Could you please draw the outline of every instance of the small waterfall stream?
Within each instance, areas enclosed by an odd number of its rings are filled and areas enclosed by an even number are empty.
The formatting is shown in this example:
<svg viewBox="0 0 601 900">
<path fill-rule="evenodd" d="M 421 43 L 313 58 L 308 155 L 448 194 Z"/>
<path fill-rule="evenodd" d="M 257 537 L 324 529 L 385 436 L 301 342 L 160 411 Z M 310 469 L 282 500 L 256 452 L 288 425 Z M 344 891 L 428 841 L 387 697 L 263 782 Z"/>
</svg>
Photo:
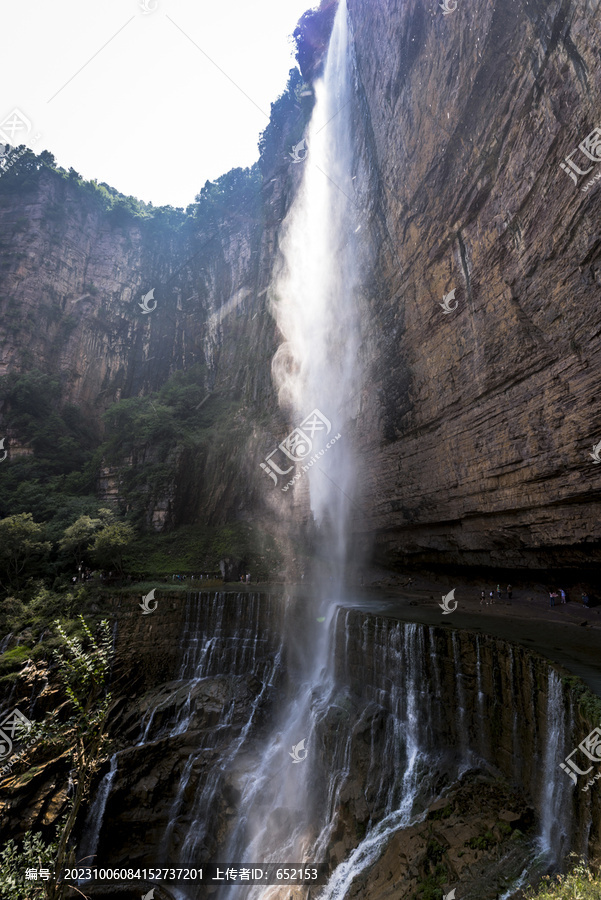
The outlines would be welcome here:
<svg viewBox="0 0 601 900">
<path fill-rule="evenodd" d="M 107 803 L 116 776 L 118 763 L 118 752 L 111 756 L 109 769 L 100 782 L 94 801 L 91 806 L 87 817 L 84 832 L 85 837 L 79 848 L 78 858 L 85 865 L 92 865 L 95 861 L 99 840 Z"/>
<path fill-rule="evenodd" d="M 557 767 L 558 750 L 567 749 L 565 722 L 566 713 L 561 682 L 557 673 L 550 669 L 548 677 L 546 722 L 547 730 L 541 772 L 541 795 L 540 799 L 541 817 L 541 825 L 540 842 L 542 851 L 558 860 L 567 850 L 568 824 L 565 820 L 566 800 L 571 788 L 571 783 L 567 778 L 559 780 L 553 776 Z"/>
</svg>

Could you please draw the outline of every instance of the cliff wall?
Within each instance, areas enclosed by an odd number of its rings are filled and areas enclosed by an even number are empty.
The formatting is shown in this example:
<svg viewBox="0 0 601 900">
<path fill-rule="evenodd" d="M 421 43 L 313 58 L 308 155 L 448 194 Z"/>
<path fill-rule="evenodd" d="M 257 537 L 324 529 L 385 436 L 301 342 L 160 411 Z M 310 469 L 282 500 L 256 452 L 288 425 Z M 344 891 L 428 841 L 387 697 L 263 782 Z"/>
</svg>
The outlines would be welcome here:
<svg viewBox="0 0 601 900">
<path fill-rule="evenodd" d="M 488 1 L 477 6 L 459 0 L 452 14 L 418 0 L 349 0 L 372 178 L 374 219 L 379 220 L 379 263 L 365 336 L 371 367 L 358 424 L 363 450 L 362 482 L 366 530 L 375 532 L 380 559 L 393 562 L 492 564 L 502 566 L 588 565 L 599 560 L 599 480 L 589 453 L 601 434 L 601 409 L 596 400 L 595 373 L 600 364 L 598 291 L 601 269 L 598 223 L 599 183 L 584 192 L 587 177 L 570 177 L 559 165 L 599 124 L 601 82 L 596 35 L 601 19 L 600 3 Z M 599 167 L 579 149 L 571 159 L 592 178 Z M 440 303 L 454 289 L 457 309 L 445 315 Z"/>
</svg>

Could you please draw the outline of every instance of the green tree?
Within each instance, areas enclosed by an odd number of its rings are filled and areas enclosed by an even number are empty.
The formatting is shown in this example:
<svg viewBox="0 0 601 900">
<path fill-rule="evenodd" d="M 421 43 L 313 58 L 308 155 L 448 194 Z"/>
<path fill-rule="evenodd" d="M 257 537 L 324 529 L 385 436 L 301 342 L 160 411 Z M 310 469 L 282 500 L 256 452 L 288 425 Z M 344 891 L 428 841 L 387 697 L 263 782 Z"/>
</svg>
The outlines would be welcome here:
<svg viewBox="0 0 601 900">
<path fill-rule="evenodd" d="M 122 522 L 113 522 L 105 525 L 96 535 L 92 549 L 94 557 L 100 566 L 115 568 L 121 575 L 123 572 L 123 555 L 133 542 L 136 534 L 130 524 Z"/>
<path fill-rule="evenodd" d="M 103 525 L 102 519 L 98 518 L 93 518 L 87 515 L 82 515 L 74 523 L 65 530 L 62 538 L 59 543 L 60 550 L 72 557 L 77 565 L 88 553 L 94 540 L 95 535 Z"/>
<path fill-rule="evenodd" d="M 32 573 L 51 549 L 51 543 L 42 540 L 43 534 L 43 526 L 34 521 L 31 513 L 21 513 L 0 520 L 0 584 L 5 588 L 18 588 L 24 579 Z"/>
</svg>

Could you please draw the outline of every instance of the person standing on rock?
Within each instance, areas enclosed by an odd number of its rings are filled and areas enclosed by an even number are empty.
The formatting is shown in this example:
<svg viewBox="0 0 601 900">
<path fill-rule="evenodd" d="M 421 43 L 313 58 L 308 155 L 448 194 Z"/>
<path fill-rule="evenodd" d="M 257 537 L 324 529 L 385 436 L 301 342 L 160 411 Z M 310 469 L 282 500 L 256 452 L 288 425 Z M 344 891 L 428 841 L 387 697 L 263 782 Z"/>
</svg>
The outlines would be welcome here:
<svg viewBox="0 0 601 900">
<path fill-rule="evenodd" d="M 485 591 L 483 590 L 482 589 L 481 593 L 480 606 L 481 604 L 482 606 L 485 601 Z"/>
<path fill-rule="evenodd" d="M 549 591 L 549 602 L 550 608 L 554 607 L 555 603 L 555 594 L 553 591 Z"/>
<path fill-rule="evenodd" d="M 561 588 L 559 592 L 561 599 L 561 604 L 566 604 L 566 594 L 564 590 L 562 589 Z"/>
<path fill-rule="evenodd" d="M 508 599 L 512 600 L 512 587 L 509 583 L 507 586 L 507 595 Z"/>
<path fill-rule="evenodd" d="M 489 596 L 489 603 L 487 603 L 487 605 L 492 604 L 494 604 L 494 594 L 492 590 L 491 589 Z"/>
<path fill-rule="evenodd" d="M 500 584 L 498 584 L 496 590 L 498 602 L 499 601 L 501 600 L 501 591 Z"/>
<path fill-rule="evenodd" d="M 582 599 L 583 605 L 587 608 L 589 608 L 589 598 L 587 593 L 583 592 L 582 595 Z"/>
</svg>

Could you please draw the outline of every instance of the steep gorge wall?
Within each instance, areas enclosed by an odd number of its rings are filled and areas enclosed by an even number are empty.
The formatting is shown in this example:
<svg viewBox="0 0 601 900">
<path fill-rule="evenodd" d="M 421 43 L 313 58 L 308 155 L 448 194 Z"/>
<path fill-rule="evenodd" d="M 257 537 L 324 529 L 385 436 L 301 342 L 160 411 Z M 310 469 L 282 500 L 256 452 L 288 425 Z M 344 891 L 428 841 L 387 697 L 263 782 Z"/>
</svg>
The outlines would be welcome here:
<svg viewBox="0 0 601 900">
<path fill-rule="evenodd" d="M 372 179 L 379 189 L 371 200 L 379 218 L 379 266 L 365 334 L 371 365 L 358 424 L 364 460 L 360 475 L 365 502 L 363 528 L 376 533 L 379 558 L 389 563 L 488 564 L 506 566 L 593 565 L 600 559 L 599 472 L 588 454 L 601 435 L 601 409 L 597 399 L 596 376 L 599 366 L 601 251 L 598 235 L 599 183 L 584 193 L 585 177 L 576 186 L 559 165 L 600 123 L 601 76 L 596 35 L 601 24 L 601 3 L 572 0 L 490 0 L 478 5 L 459 0 L 455 12 L 444 15 L 438 4 L 414 0 L 347 0 L 353 25 Z M 599 168 L 579 151 L 573 160 L 593 177 Z M 444 315 L 440 303 L 454 289 L 457 310 Z"/>
<path fill-rule="evenodd" d="M 211 214 L 201 209 L 200 221 L 191 214 L 186 221 L 182 211 L 159 211 L 145 221 L 104 209 L 92 191 L 44 166 L 24 180 L 6 175 L 0 185 L 0 374 L 24 372 L 33 367 L 61 379 L 63 402 L 77 404 L 100 433 L 102 414 L 116 401 L 157 391 L 174 372 L 194 368 L 205 398 L 237 407 L 236 426 L 252 446 L 259 408 L 267 422 L 276 405 L 270 381 L 270 361 L 276 346 L 276 326 L 267 312 L 267 293 L 277 226 L 283 217 L 295 172 L 285 161 L 285 135 L 279 134 L 272 149 L 283 177 L 269 180 L 247 204 L 225 203 Z M 177 475 L 161 497 L 151 497 L 148 519 L 157 527 L 200 521 L 225 522 L 252 506 L 248 456 L 242 441 L 226 437 L 204 451 L 187 452 L 175 447 Z M 102 466 L 99 482 L 102 498 L 120 500 L 120 470 L 154 459 L 150 445 L 134 458 L 123 459 L 119 466 Z M 19 446 L 20 436 L 4 429 L 9 453 L 28 452 Z M 153 288 L 155 298 L 147 300 L 153 311 L 144 315 L 138 303 Z"/>
</svg>

